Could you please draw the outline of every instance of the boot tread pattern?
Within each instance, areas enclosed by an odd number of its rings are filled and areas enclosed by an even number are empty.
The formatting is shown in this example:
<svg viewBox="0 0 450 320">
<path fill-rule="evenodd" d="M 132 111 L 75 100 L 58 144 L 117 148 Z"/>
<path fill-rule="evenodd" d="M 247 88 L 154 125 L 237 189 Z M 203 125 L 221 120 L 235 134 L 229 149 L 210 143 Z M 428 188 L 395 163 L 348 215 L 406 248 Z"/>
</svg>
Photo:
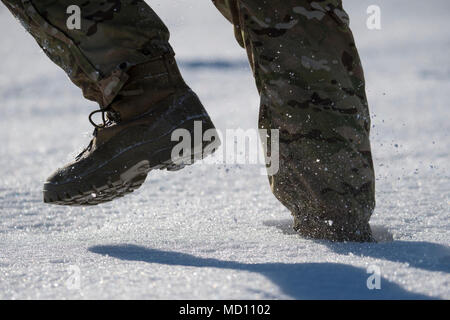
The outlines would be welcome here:
<svg viewBox="0 0 450 320">
<path fill-rule="evenodd" d="M 79 190 L 77 194 L 71 195 L 67 192 L 63 193 L 59 193 L 55 191 L 44 190 L 44 202 L 46 203 L 60 205 L 83 206 L 90 206 L 108 202 L 116 198 L 122 197 L 136 190 L 145 182 L 147 175 L 150 171 L 159 169 L 160 170 L 177 171 L 183 169 L 185 166 L 192 165 L 196 159 L 203 158 L 210 154 L 203 154 L 202 156 L 194 155 L 191 156 L 191 161 L 183 161 L 182 164 L 175 164 L 170 160 L 152 167 L 149 166 L 148 161 L 145 160 L 140 162 L 135 166 L 121 175 L 118 180 L 112 181 L 108 181 L 105 185 L 99 186 L 92 185 L 86 190 Z"/>
</svg>

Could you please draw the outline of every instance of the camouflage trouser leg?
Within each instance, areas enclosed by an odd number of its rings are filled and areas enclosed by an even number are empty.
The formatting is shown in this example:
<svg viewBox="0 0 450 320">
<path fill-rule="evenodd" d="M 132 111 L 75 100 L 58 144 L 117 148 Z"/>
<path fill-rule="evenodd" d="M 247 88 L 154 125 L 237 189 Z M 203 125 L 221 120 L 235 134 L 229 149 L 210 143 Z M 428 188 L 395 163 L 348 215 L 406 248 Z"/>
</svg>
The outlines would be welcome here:
<svg viewBox="0 0 450 320">
<path fill-rule="evenodd" d="M 262 4 L 260 0 L 213 0 L 221 12 L 234 24 L 236 37 L 239 43 L 246 48 L 261 98 L 261 104 L 259 124 L 263 128 L 280 129 L 280 171 L 268 177 L 274 194 L 293 213 L 296 229 L 304 235 L 317 238 L 364 241 L 370 240 L 370 229 L 368 222 L 375 206 L 375 182 L 369 137 L 370 121 L 362 67 L 350 28 L 348 17 L 342 7 L 341 0 L 326 0 L 322 1 L 300 0 L 266 1 Z"/>
<path fill-rule="evenodd" d="M 173 51 L 168 43 L 169 33 L 165 26 L 153 10 L 142 0 L 93 1 L 78 0 L 1 0 L 31 34 L 49 57 L 53 61 L 65 71 L 73 82 L 82 89 L 85 97 L 91 100 L 96 101 L 103 107 L 109 105 L 128 78 L 127 72 L 131 66 L 150 61 Z M 81 30 L 67 28 L 67 21 L 71 14 L 67 12 L 68 6 L 77 5 L 81 10 Z"/>
</svg>

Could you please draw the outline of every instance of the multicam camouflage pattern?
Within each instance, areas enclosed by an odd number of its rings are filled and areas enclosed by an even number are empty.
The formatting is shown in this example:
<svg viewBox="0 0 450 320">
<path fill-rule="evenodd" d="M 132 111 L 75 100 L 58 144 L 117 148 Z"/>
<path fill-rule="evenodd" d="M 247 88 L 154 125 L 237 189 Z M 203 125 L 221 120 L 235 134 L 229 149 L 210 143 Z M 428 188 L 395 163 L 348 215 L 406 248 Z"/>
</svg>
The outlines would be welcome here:
<svg viewBox="0 0 450 320">
<path fill-rule="evenodd" d="M 341 0 L 294 0 L 272 1 L 250 0 L 213 0 L 214 4 L 234 26 L 236 38 L 240 45 L 246 48 L 261 98 L 259 125 L 261 129 L 280 129 L 280 170 L 269 178 L 273 193 L 293 213 L 296 229 L 305 236 L 338 240 L 369 241 L 371 237 L 368 222 L 375 206 L 375 181 L 369 141 L 370 121 L 362 67 L 349 25 L 349 19 L 342 7 Z M 64 69 L 75 84 L 82 88 L 84 95 L 104 107 L 109 105 L 128 78 L 127 71 L 131 66 L 146 62 L 171 51 L 168 30 L 157 16 L 143 1 L 135 0 L 84 1 L 68 0 L 50 1 L 2 0 L 22 22 L 53 61 Z M 82 9 L 82 29 L 70 31 L 65 26 L 67 17 L 66 7 L 77 3 Z"/>
<path fill-rule="evenodd" d="M 343 8 L 340 0 L 302 0 L 266 1 L 262 4 L 260 0 L 216 0 L 215 4 L 234 25 L 237 39 L 247 50 L 261 98 L 260 128 L 280 129 L 280 171 L 275 175 L 268 175 L 274 195 L 292 212 L 295 219 L 295 228 L 306 236 L 339 240 L 350 240 L 365 241 L 371 238 L 368 222 L 375 206 L 375 182 L 369 137 L 370 121 L 362 67 L 349 25 L 349 19 Z"/>
<path fill-rule="evenodd" d="M 111 103 L 128 78 L 127 72 L 132 66 L 150 61 L 164 54 L 173 52 L 168 42 L 169 32 L 166 27 L 156 14 L 143 0 L 114 0 L 102 1 L 70 0 L 41 0 L 37 1 L 23 0 L 1 0 L 33 36 L 44 51 L 53 61 L 65 71 L 73 82 L 82 89 L 86 98 L 98 102 L 100 106 L 105 107 Z M 81 29 L 69 30 L 66 25 L 68 17 L 67 8 L 72 5 L 78 5 L 81 10 Z"/>
</svg>

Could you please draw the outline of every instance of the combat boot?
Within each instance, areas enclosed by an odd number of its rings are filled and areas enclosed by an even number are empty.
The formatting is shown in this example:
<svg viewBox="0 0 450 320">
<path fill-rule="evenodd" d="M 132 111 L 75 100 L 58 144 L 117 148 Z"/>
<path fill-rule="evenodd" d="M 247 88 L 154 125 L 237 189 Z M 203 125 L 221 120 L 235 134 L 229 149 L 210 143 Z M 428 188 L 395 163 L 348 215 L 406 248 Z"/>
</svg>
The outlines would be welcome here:
<svg viewBox="0 0 450 320">
<path fill-rule="evenodd" d="M 195 93 L 187 86 L 182 77 L 172 54 L 168 54 L 152 61 L 132 67 L 127 72 L 129 78 L 113 101 L 108 107 L 93 112 L 88 118 L 95 127 L 94 136 L 90 144 L 74 161 L 59 169 L 48 178 L 43 190 L 44 202 L 62 205 L 94 205 L 112 200 L 134 191 L 143 184 L 149 171 L 156 169 L 178 170 L 213 152 L 221 144 L 216 134 L 211 134 L 210 142 L 192 138 L 192 149 L 181 154 L 172 152 L 179 141 L 173 141 L 172 134 L 175 130 L 180 129 L 194 136 L 194 132 L 201 135 L 208 130 L 215 130 L 211 120 Z M 95 123 L 92 118 L 95 113 L 101 113 L 103 121 L 100 125 Z"/>
</svg>

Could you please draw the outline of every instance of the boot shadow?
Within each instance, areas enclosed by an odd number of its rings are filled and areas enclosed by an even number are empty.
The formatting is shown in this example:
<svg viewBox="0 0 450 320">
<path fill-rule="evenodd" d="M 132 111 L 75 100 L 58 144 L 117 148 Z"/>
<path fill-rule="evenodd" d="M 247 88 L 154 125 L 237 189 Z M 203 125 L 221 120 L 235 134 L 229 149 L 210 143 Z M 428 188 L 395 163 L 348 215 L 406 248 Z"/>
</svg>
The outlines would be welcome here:
<svg viewBox="0 0 450 320">
<path fill-rule="evenodd" d="M 266 277 L 280 288 L 283 293 L 294 299 L 431 299 L 431 297 L 406 291 L 400 286 L 381 277 L 381 290 L 368 290 L 367 285 L 367 280 L 370 275 L 363 269 L 347 265 L 334 263 L 296 263 L 292 264 L 282 263 L 268 263 L 250 264 L 233 261 L 227 261 L 210 258 L 203 258 L 183 253 L 161 250 L 128 244 L 119 245 L 104 245 L 89 247 L 90 252 L 128 261 L 140 261 L 152 264 L 163 264 L 169 266 L 181 266 L 203 268 L 214 268 L 258 273 Z"/>
<path fill-rule="evenodd" d="M 380 242 L 376 243 L 359 243 L 351 242 L 343 243 L 320 240 L 314 240 L 317 242 L 325 245 L 338 254 L 347 255 L 351 253 L 358 256 L 368 257 L 382 259 L 394 262 L 407 263 L 412 267 L 432 271 L 450 273 L 450 247 L 436 243 L 415 241 L 394 241 L 392 236 L 385 227 L 376 225 L 372 227 L 374 237 Z M 285 234 L 289 235 L 296 234 L 292 227 L 292 221 L 287 219 L 285 220 L 275 220 L 265 221 L 264 225 L 278 228 Z"/>
</svg>

